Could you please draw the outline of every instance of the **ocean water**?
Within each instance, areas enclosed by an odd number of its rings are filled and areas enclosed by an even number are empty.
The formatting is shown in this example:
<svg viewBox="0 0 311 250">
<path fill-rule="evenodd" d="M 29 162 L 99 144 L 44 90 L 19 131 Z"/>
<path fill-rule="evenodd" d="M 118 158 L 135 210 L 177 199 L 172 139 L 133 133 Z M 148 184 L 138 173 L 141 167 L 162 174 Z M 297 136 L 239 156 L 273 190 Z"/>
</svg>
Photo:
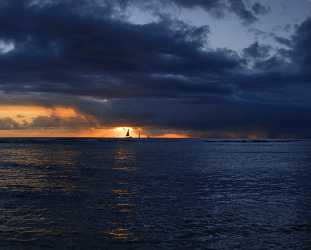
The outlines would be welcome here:
<svg viewBox="0 0 311 250">
<path fill-rule="evenodd" d="M 217 141 L 195 140 L 95 140 L 1 139 L 0 144 L 0 249 L 154 249 L 311 249 L 311 141 Z"/>
</svg>

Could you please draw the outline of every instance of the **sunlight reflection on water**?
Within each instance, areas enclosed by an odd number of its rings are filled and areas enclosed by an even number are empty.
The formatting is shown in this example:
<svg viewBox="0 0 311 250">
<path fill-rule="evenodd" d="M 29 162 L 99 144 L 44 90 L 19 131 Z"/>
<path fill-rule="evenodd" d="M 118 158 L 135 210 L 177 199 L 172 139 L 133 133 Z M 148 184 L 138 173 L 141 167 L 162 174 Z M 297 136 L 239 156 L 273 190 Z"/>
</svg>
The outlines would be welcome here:
<svg viewBox="0 0 311 250">
<path fill-rule="evenodd" d="M 42 191 L 45 189 L 60 189 L 66 192 L 71 192 L 74 186 L 70 180 L 72 173 L 71 167 L 76 163 L 74 161 L 77 157 L 78 152 L 69 149 L 65 150 L 58 148 L 52 148 L 48 150 L 39 146 L 25 147 L 23 145 L 19 145 L 13 148 L 0 148 L 0 163 L 6 167 L 0 168 L 0 176 L 4 176 L 0 180 L 0 188 L 8 188 L 17 190 L 20 189 L 28 189 L 32 191 Z"/>
<path fill-rule="evenodd" d="M 113 199 L 116 203 L 112 205 L 117 218 L 114 218 L 111 222 L 112 228 L 107 232 L 108 236 L 112 239 L 117 240 L 127 241 L 136 239 L 135 235 L 127 225 L 131 225 L 131 218 L 135 216 L 134 210 L 135 208 L 135 202 L 134 204 L 136 194 L 134 190 L 129 190 L 135 188 L 130 186 L 132 176 L 135 175 L 136 167 L 136 159 L 135 152 L 128 147 L 124 147 L 123 145 L 119 145 L 115 152 L 114 157 L 114 161 L 112 169 L 118 175 L 117 179 L 113 179 L 112 183 L 112 189 Z M 118 219 L 118 223 L 114 222 Z"/>
<path fill-rule="evenodd" d="M 158 140 L 141 142 L 119 141 L 53 141 L 49 143 L 26 141 L 0 143 L 0 249 L 122 249 L 129 244 L 135 249 L 206 249 L 207 245 L 211 249 L 247 249 L 251 245 L 255 249 L 306 249 L 310 245 L 311 219 L 311 164 L 311 146 L 309 142 L 268 143 L 207 143 L 199 140 L 165 141 Z"/>
</svg>

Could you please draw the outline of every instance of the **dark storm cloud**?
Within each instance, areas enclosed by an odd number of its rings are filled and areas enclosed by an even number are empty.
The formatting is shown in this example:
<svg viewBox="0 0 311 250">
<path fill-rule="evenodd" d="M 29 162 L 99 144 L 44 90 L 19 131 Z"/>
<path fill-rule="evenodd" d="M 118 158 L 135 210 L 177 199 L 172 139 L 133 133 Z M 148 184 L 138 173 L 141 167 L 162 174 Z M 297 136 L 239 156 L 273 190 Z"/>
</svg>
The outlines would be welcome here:
<svg viewBox="0 0 311 250">
<path fill-rule="evenodd" d="M 202 7 L 207 10 L 209 10 L 217 8 L 224 8 L 225 6 L 225 4 L 223 0 L 196 0 L 192 1 L 186 0 L 171 0 L 171 1 L 180 6 L 186 7 L 187 8 Z"/>
<path fill-rule="evenodd" d="M 247 48 L 246 48 L 243 50 L 244 54 L 246 57 L 259 58 L 266 58 L 270 55 L 269 54 L 271 48 L 269 46 L 265 45 L 261 45 L 257 42 L 256 42 L 252 44 Z"/>
<path fill-rule="evenodd" d="M 290 47 L 292 46 L 292 41 L 289 39 L 277 36 L 274 37 L 277 42 L 285 46 Z"/>
<path fill-rule="evenodd" d="M 311 51 L 310 47 L 311 41 L 311 18 L 309 18 L 301 24 L 298 28 L 296 33 L 293 38 L 293 45 L 292 58 L 294 62 L 298 64 L 303 72 L 311 74 L 311 65 L 310 67 L 311 59 Z"/>
<path fill-rule="evenodd" d="M 257 19 L 257 18 L 252 11 L 247 8 L 246 7 L 244 2 L 242 1 L 244 0 L 229 0 L 230 6 L 234 13 L 235 13 L 243 20 L 247 23 L 252 23 L 258 20 Z"/>
<path fill-rule="evenodd" d="M 204 71 L 204 75 L 212 75 L 236 69 L 239 65 L 239 57 L 230 50 L 222 50 L 207 52 L 203 50 L 204 40 L 208 32 L 208 27 L 194 28 L 183 23 L 166 19 L 159 22 L 143 25 L 135 25 L 111 18 L 111 9 L 104 8 L 104 15 L 107 11 L 107 16 L 99 17 L 81 14 L 70 1 L 56 2 L 49 4 L 41 5 L 18 1 L 14 1 L 0 9 L 0 22 L 3 24 L 0 29 L 2 39 L 15 43 L 15 50 L 1 55 L 0 60 L 1 70 L 0 74 L 2 90 L 9 92 L 23 91 L 80 94 L 103 97 L 158 96 L 182 95 L 187 91 L 196 92 L 218 90 L 218 86 L 211 82 L 202 79 L 194 84 L 198 87 L 191 88 L 194 77 Z"/>
<path fill-rule="evenodd" d="M 262 3 L 256 2 L 258 3 L 255 3 L 252 7 L 253 12 L 258 15 L 264 15 L 270 12 L 270 8 L 261 4 Z"/>
<path fill-rule="evenodd" d="M 310 75 L 310 23 L 309 19 L 297 29 L 297 33 L 291 39 L 286 50 L 278 51 L 271 56 L 269 46 L 256 43 L 245 49 L 242 56 L 229 49 L 212 49 L 208 47 L 209 27 L 194 27 L 167 17 L 162 17 L 159 21 L 142 25 L 138 25 L 127 22 L 122 9 L 128 7 L 129 1 L 118 1 L 116 5 L 109 1 L 83 0 L 47 1 L 27 1 L 9 0 L 0 3 L 0 39 L 2 43 L 0 51 L 0 96 L 17 100 L 37 102 L 44 105 L 61 104 L 74 106 L 83 114 L 89 114 L 97 119 L 96 122 L 82 119 L 65 121 L 54 118 L 41 117 L 33 122 L 32 127 L 67 127 L 76 124 L 83 126 L 98 126 L 98 124 L 127 125 L 188 130 L 200 134 L 212 132 L 219 135 L 226 132 L 244 134 L 263 130 L 268 136 L 311 136 L 308 129 L 311 124 L 309 117 L 310 109 Z M 243 1 L 232 1 L 226 2 L 228 8 L 249 23 L 256 21 L 255 10 L 247 8 Z M 221 8 L 223 1 L 175 1 L 177 5 L 187 8 L 200 7 L 207 9 Z M 1 128 L 16 126 L 11 121 L 0 120 Z M 248 64 L 249 58 L 257 59 L 251 69 Z"/>
</svg>

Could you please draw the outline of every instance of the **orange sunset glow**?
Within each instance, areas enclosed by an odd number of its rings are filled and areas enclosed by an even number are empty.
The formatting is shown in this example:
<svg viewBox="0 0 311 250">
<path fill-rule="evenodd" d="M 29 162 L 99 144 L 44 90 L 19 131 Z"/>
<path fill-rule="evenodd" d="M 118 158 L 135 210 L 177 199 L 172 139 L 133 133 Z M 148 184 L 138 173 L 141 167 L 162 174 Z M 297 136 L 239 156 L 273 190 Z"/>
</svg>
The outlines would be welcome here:
<svg viewBox="0 0 311 250">
<path fill-rule="evenodd" d="M 0 105 L 0 120 L 5 126 L 0 126 L 0 137 L 69 137 L 120 138 L 124 138 L 128 130 L 130 131 L 130 136 L 133 138 L 138 138 L 140 133 L 140 138 L 145 138 L 149 137 L 156 138 L 189 138 L 188 135 L 180 133 L 164 133 L 150 136 L 143 128 L 124 126 L 112 127 L 98 126 L 99 122 L 92 116 L 83 114 L 71 107 L 56 106 L 54 107 L 48 107 L 32 105 L 25 106 L 19 105 Z M 46 122 L 42 125 L 37 122 L 42 120 Z"/>
<path fill-rule="evenodd" d="M 9 118 L 13 119 L 14 120 L 19 123 L 27 122 L 31 122 L 34 119 L 40 116 L 55 116 L 61 118 L 70 118 L 75 117 L 78 115 L 76 111 L 72 108 L 58 106 L 51 108 L 44 107 L 40 106 L 22 106 L 18 105 L 14 106 L 3 105 L 1 106 L 0 107 L 0 119 Z"/>
</svg>

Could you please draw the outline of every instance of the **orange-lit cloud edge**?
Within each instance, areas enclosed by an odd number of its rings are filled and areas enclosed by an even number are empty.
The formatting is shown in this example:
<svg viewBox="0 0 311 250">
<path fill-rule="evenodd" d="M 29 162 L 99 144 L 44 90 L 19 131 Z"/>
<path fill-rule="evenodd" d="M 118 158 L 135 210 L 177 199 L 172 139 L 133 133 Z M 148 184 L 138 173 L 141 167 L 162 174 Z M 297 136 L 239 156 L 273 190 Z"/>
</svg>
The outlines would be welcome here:
<svg viewBox="0 0 311 250">
<path fill-rule="evenodd" d="M 8 138 L 13 137 L 11 138 L 19 137 L 23 138 L 30 137 L 34 137 L 57 138 L 63 138 L 61 137 L 68 138 L 124 138 L 126 133 L 122 134 L 118 133 L 118 129 L 123 129 L 123 127 L 117 128 L 103 128 L 101 129 L 97 128 L 83 129 L 79 130 L 69 129 L 38 129 L 16 130 L 0 130 L 0 137 L 4 138 Z M 191 138 L 191 136 L 186 134 L 178 133 L 167 133 L 159 135 L 148 135 L 144 132 L 141 133 L 141 138 L 174 138 L 176 139 Z M 137 132 L 131 134 L 131 138 L 138 138 Z M 138 129 L 129 127 L 130 131 L 134 131 Z"/>
<path fill-rule="evenodd" d="M 173 131 L 161 131 L 155 134 L 148 132 L 148 129 L 139 127 L 132 127 L 119 125 L 114 127 L 106 127 L 100 124 L 95 117 L 83 114 L 71 107 L 57 106 L 51 107 L 47 107 L 35 105 L 28 105 L 24 106 L 20 105 L 0 105 L 0 137 L 4 138 L 9 137 L 60 137 L 83 138 L 124 138 L 129 129 L 131 137 L 138 138 L 140 133 L 141 138 L 191 138 L 190 134 Z"/>
<path fill-rule="evenodd" d="M 93 138 L 124 138 L 129 129 L 131 137 L 138 138 L 140 133 L 140 138 L 173 138 L 177 139 L 188 138 L 225 138 L 229 139 L 244 138 L 253 139 L 268 138 L 268 135 L 262 131 L 256 131 L 244 133 L 223 131 L 219 132 L 215 131 L 205 132 L 204 134 L 187 132 L 168 129 L 141 127 L 136 126 L 132 127 L 126 124 L 118 124 L 114 126 L 106 126 L 97 120 L 97 118 L 91 115 L 82 113 L 72 107 L 58 106 L 49 107 L 36 105 L 0 105 L 0 137 L 42 137 Z"/>
</svg>

